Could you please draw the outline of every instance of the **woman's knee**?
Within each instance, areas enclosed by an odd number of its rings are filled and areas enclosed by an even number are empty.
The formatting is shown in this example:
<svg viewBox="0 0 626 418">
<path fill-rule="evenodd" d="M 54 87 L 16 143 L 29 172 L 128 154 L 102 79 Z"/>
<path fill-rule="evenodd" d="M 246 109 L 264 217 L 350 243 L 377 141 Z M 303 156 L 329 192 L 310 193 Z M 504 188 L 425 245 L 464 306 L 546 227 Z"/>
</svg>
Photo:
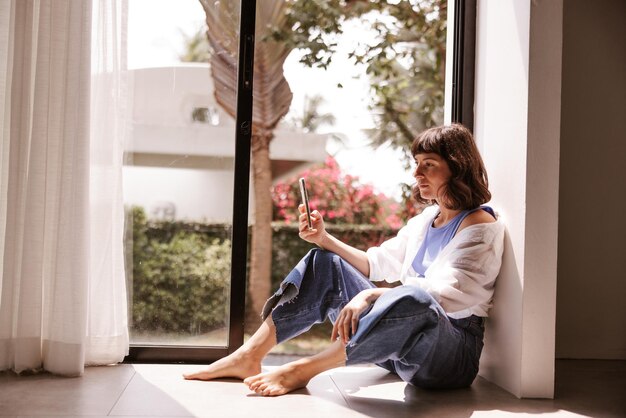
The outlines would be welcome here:
<svg viewBox="0 0 626 418">
<path fill-rule="evenodd" d="M 319 289 L 319 288 L 334 287 L 334 278 L 337 274 L 334 274 L 335 267 L 332 266 L 337 264 L 338 256 L 331 252 L 317 248 L 314 248 L 309 251 L 303 259 L 302 261 L 306 263 L 304 269 L 305 273 L 303 278 L 302 285 L 305 288 L 312 286 Z"/>
<path fill-rule="evenodd" d="M 313 258 L 313 262 L 317 265 L 327 265 L 332 263 L 340 257 L 332 252 L 318 248 L 315 248 L 310 250 L 311 257 Z"/>
<path fill-rule="evenodd" d="M 327 273 L 340 267 L 340 263 L 341 259 L 338 255 L 332 252 L 321 249 L 315 248 L 317 249 L 312 249 L 310 253 L 312 258 L 312 265 L 315 276 L 329 276 L 329 274 Z"/>
<path fill-rule="evenodd" d="M 415 315 L 422 313 L 427 313 L 431 314 L 435 317 L 444 311 L 432 296 L 428 292 L 417 286 L 406 285 L 394 288 L 385 293 L 382 297 L 381 302 L 389 303 L 390 307 L 385 316 L 404 316 L 408 314 Z"/>
<path fill-rule="evenodd" d="M 346 302 L 363 290 L 375 287 L 364 275 L 344 260 L 338 255 L 332 252 L 320 249 L 313 249 L 310 254 L 311 258 L 309 262 L 310 273 L 314 278 L 316 286 L 329 286 L 336 292 L 340 293 Z"/>
</svg>

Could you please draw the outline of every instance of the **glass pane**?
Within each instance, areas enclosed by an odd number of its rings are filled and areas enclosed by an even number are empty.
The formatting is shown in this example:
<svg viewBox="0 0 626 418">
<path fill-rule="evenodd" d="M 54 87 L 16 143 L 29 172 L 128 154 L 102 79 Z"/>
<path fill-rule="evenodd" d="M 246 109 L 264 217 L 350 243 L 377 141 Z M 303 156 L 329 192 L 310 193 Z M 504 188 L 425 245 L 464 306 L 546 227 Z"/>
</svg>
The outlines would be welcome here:
<svg viewBox="0 0 626 418">
<path fill-rule="evenodd" d="M 133 98 L 131 135 L 126 147 L 124 174 L 124 199 L 127 209 L 126 247 L 131 345 L 228 346 L 235 137 L 235 126 L 232 109 L 219 103 L 234 103 L 238 38 L 239 2 L 200 2 L 196 0 L 129 0 L 128 45 L 128 63 L 132 84 L 129 88 Z M 207 24 L 204 6 L 209 9 L 218 23 L 212 28 L 217 34 L 221 56 L 229 58 L 219 63 L 209 63 L 212 52 L 206 40 Z"/>
<path fill-rule="evenodd" d="M 443 123 L 443 110 L 446 38 L 446 0 L 420 0 L 418 1 L 360 2 L 347 6 L 342 2 L 317 8 L 311 2 L 301 1 L 289 2 L 285 26 L 273 39 L 286 39 L 294 45 L 282 67 L 293 95 L 288 113 L 274 131 L 272 143 L 273 185 L 273 262 L 271 272 L 272 291 L 312 245 L 299 239 L 297 229 L 298 177 L 303 176 L 308 180 L 311 206 L 323 214 L 328 231 L 345 242 L 363 250 L 395 235 L 399 228 L 420 209 L 410 200 L 410 187 L 413 183 L 408 149 L 414 137 L 425 128 Z M 311 354 L 329 345 L 330 324 L 313 327 L 308 333 L 276 348 L 275 352 L 294 354 Z M 266 39 L 273 34 L 268 32 L 256 38 Z M 257 28 L 274 27 L 257 22 Z M 262 76 L 255 72 L 255 80 Z"/>
</svg>

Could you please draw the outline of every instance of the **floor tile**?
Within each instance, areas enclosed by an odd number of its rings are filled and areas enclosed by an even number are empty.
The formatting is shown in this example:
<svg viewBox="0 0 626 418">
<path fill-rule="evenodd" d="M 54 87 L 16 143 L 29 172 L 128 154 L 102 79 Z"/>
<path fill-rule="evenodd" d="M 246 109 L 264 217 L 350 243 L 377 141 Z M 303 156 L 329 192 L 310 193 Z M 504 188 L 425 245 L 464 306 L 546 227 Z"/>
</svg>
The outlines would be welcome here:
<svg viewBox="0 0 626 418">
<path fill-rule="evenodd" d="M 626 361 L 606 360 L 556 360 L 556 381 L 554 405 L 558 408 L 593 417 L 612 418 L 626 418 Z"/>
<path fill-rule="evenodd" d="M 348 417 L 362 417 L 362 415 L 350 410 L 329 375 L 323 374 L 313 379 L 306 388 L 281 397 L 266 398 L 252 393 L 241 381 L 226 379 L 206 382 L 200 381 L 187 381 L 181 378 L 182 373 L 195 369 L 199 366 L 177 365 L 134 365 L 136 373 L 123 395 L 111 412 L 111 416 L 194 416 L 231 417 L 250 417 L 261 418 L 337 416 Z M 265 370 L 273 368 L 266 365 Z"/>
<path fill-rule="evenodd" d="M 0 416 L 23 415 L 31 416 L 52 415 L 58 416 L 87 415 L 107 415 L 123 392 L 135 372 L 131 365 L 119 365 L 106 367 L 87 367 L 83 376 L 76 378 L 59 377 L 46 373 L 24 376 L 18 376 L 9 372 L 0 372 Z"/>
<path fill-rule="evenodd" d="M 444 391 L 423 390 L 404 383 L 396 376 L 380 368 L 342 368 L 332 374 L 332 379 L 345 396 L 346 401 L 353 410 L 376 418 L 427 417 L 444 417 L 449 418 L 527 416 L 540 414 L 547 416 L 569 417 L 626 418 L 626 362 L 616 362 L 604 364 L 594 361 L 588 364 L 582 361 L 566 364 L 557 360 L 557 382 L 555 399 L 519 399 L 496 385 L 480 377 L 476 379 L 470 388 Z"/>
<path fill-rule="evenodd" d="M 340 416 L 344 418 L 363 417 L 381 418 L 428 417 L 462 418 L 471 417 L 534 417 L 538 415 L 557 418 L 581 417 L 626 418 L 626 361 L 573 361 L 559 360 L 556 364 L 556 399 L 519 399 L 484 379 L 478 377 L 469 389 L 434 391 L 422 390 L 406 384 L 397 377 L 378 367 L 343 367 L 318 375 L 306 388 L 281 397 L 267 398 L 253 394 L 239 381 L 225 379 L 211 382 L 185 381 L 180 374 L 199 368 L 193 365 L 123 365 L 108 367 L 87 368 L 83 378 L 61 378 L 46 374 L 19 377 L 10 373 L 0 373 L 0 416 L 17 418 L 28 417 L 46 418 L 62 416 L 66 418 L 120 416 L 125 418 L 206 416 L 225 418 L 243 417 L 268 418 Z M 269 370 L 290 359 L 280 358 L 264 364 L 264 369 Z"/>
<path fill-rule="evenodd" d="M 377 418 L 430 417 L 463 418 L 472 416 L 478 416 L 485 411 L 505 411 L 512 406 L 516 409 L 520 401 L 510 394 L 481 378 L 477 379 L 471 387 L 457 390 L 425 390 L 417 388 L 402 381 L 396 376 L 381 368 L 363 367 L 341 369 L 332 374 L 332 379 L 343 393 L 350 408 L 358 412 Z M 531 409 L 532 412 L 548 412 L 550 408 L 540 407 Z"/>
</svg>

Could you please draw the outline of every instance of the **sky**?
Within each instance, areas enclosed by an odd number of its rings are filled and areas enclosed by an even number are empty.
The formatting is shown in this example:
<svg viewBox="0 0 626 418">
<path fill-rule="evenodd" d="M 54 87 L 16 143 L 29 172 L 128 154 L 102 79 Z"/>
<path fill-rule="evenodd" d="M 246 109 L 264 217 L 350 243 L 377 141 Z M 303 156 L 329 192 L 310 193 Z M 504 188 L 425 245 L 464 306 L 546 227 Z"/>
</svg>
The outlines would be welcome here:
<svg viewBox="0 0 626 418">
<path fill-rule="evenodd" d="M 339 133 L 348 140 L 341 145 L 334 141 L 328 142 L 327 151 L 336 158 L 343 171 L 352 175 L 358 175 L 362 182 L 373 184 L 378 191 L 398 198 L 400 191 L 398 185 L 403 182 L 412 183 L 412 177 L 404 170 L 399 151 L 384 147 L 375 150 L 367 146 L 367 138 L 362 130 L 374 127 L 371 114 L 367 107 L 369 86 L 363 67 L 356 66 L 347 60 L 347 53 L 355 48 L 356 40 L 369 36 L 360 23 L 356 22 L 345 28 L 346 36 L 339 41 L 338 52 L 328 70 L 306 68 L 298 62 L 298 51 L 294 51 L 287 59 L 284 67 L 286 76 L 293 94 L 292 108 L 301 108 L 307 95 L 320 94 L 327 99 L 319 111 L 333 113 L 336 119 L 335 126 L 325 128 L 326 131 Z M 204 25 L 204 12 L 198 0 L 129 0 L 128 51 L 128 65 L 130 69 L 174 65 L 179 63 L 178 55 L 183 51 L 184 34 L 191 35 Z M 371 161 L 376 161 L 377 167 L 372 167 Z"/>
</svg>

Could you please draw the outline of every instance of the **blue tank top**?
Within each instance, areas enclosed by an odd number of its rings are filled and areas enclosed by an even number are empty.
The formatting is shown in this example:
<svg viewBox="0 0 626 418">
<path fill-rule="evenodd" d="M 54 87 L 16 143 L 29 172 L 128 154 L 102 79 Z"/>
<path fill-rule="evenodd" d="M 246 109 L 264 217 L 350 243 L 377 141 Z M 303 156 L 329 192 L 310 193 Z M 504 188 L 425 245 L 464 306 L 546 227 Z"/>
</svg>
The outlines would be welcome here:
<svg viewBox="0 0 626 418">
<path fill-rule="evenodd" d="M 492 208 L 488 206 L 482 206 L 478 208 L 469 210 L 463 210 L 444 226 L 437 228 L 430 224 L 427 231 L 424 239 L 412 263 L 412 267 L 419 276 L 424 276 L 426 271 L 440 252 L 452 239 L 455 235 L 462 221 L 470 214 L 480 209 L 484 210 L 491 214 L 495 219 L 495 214 Z"/>
</svg>

